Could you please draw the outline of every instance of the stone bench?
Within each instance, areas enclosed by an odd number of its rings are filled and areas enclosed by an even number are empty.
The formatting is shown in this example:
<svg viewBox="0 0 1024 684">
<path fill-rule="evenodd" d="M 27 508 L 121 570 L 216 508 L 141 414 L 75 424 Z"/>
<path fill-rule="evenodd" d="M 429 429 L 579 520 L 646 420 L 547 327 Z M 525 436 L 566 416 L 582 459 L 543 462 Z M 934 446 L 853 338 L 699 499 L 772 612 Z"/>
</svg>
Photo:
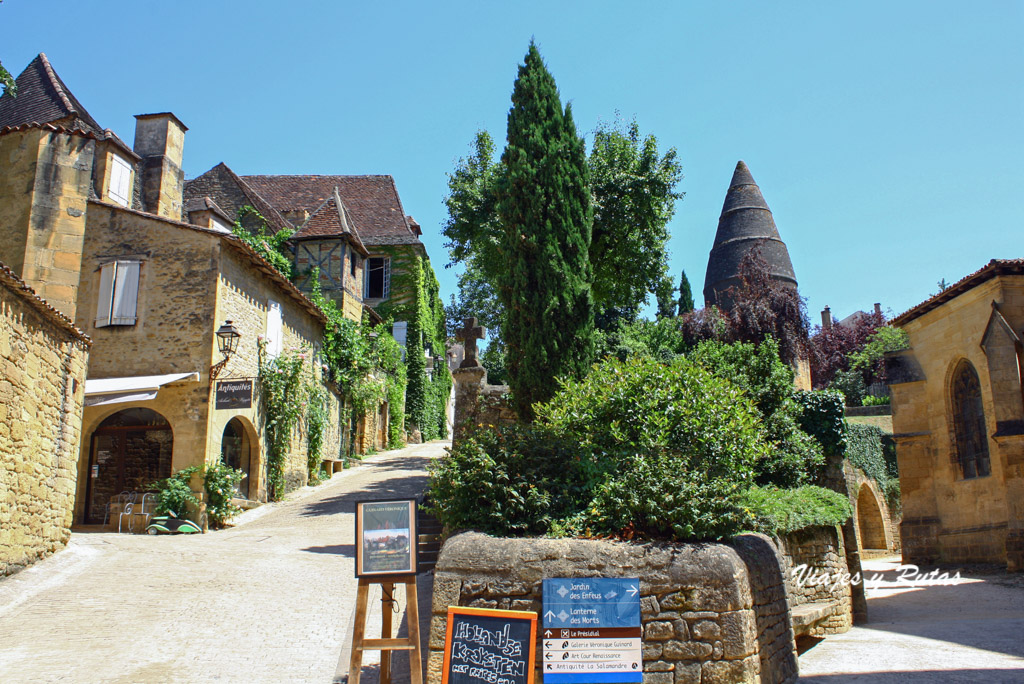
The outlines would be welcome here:
<svg viewBox="0 0 1024 684">
<path fill-rule="evenodd" d="M 831 617 L 836 611 L 838 607 L 838 602 L 831 601 L 806 603 L 795 607 L 791 611 L 791 623 L 795 638 L 808 634 L 815 625 Z"/>
<path fill-rule="evenodd" d="M 328 475 L 332 475 L 343 470 L 345 466 L 345 460 L 341 459 L 323 459 L 324 468 Z"/>
</svg>

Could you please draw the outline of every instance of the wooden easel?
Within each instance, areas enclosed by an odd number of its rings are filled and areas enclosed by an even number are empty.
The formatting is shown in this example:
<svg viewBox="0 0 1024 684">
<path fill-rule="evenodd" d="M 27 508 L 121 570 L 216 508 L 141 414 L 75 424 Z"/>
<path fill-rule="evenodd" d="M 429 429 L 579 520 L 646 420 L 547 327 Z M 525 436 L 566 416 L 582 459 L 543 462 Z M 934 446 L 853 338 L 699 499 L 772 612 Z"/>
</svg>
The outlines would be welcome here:
<svg viewBox="0 0 1024 684">
<path fill-rule="evenodd" d="M 409 650 L 411 684 L 422 684 L 422 668 L 416 575 L 408 575 L 389 578 L 385 582 L 366 578 L 359 579 L 355 612 L 355 622 L 352 643 L 348 684 L 359 684 L 364 650 L 381 650 L 379 684 L 391 684 L 391 650 Z M 365 639 L 368 601 L 370 584 L 380 584 L 382 589 L 382 626 L 380 639 Z M 407 601 L 407 612 L 408 638 L 396 638 L 392 636 L 393 591 L 396 584 L 404 584 Z"/>
</svg>

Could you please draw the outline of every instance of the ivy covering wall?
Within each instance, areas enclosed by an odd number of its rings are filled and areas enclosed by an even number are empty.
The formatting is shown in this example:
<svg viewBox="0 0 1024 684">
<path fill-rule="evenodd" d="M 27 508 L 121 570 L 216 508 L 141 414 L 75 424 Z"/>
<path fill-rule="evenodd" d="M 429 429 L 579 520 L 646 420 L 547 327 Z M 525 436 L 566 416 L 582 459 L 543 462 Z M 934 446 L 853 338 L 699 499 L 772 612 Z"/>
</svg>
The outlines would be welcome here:
<svg viewBox="0 0 1024 684">
<path fill-rule="evenodd" d="M 419 429 L 424 441 L 447 437 L 446 408 L 452 385 L 452 378 L 446 362 L 446 338 L 445 315 L 438 281 L 428 258 L 411 246 L 398 245 L 375 247 L 374 251 L 391 257 L 391 298 L 375 308 L 382 317 L 407 322 L 406 355 L 407 379 L 405 410 L 405 423 L 407 431 Z M 425 353 L 428 349 L 430 355 L 441 359 L 436 364 L 431 378 L 427 374 Z"/>
</svg>

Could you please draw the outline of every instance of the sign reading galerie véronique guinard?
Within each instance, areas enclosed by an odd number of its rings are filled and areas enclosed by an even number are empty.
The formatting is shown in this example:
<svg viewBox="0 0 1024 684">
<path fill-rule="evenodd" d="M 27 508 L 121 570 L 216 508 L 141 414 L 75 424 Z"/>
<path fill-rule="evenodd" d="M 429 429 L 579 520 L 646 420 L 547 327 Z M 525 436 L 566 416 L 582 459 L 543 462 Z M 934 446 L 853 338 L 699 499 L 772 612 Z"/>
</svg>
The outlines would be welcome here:
<svg viewBox="0 0 1024 684">
<path fill-rule="evenodd" d="M 442 684 L 533 684 L 534 675 L 535 647 L 538 614 L 532 612 L 488 609 L 469 607 L 450 606 L 448 610 L 442 679 Z"/>
<path fill-rule="evenodd" d="M 416 574 L 416 499 L 397 500 L 369 500 L 356 502 L 356 577 L 378 577 Z"/>
</svg>

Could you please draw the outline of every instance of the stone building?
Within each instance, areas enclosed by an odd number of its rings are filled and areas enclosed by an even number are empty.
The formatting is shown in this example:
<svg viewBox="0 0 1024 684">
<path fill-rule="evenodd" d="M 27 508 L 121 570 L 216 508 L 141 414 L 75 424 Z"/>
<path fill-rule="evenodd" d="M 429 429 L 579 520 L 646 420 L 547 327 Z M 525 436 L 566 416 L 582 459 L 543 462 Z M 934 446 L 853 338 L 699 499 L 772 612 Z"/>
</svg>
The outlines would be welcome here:
<svg viewBox="0 0 1024 684">
<path fill-rule="evenodd" d="M 406 348 L 409 377 L 405 411 L 409 438 L 416 442 L 417 436 L 438 437 L 446 433 L 447 402 L 430 402 L 430 397 L 448 397 L 452 381 L 445 362 L 445 323 L 438 283 L 422 241 L 420 225 L 405 212 L 394 179 L 388 175 L 260 175 L 238 176 L 221 164 L 186 184 L 186 196 L 191 203 L 207 197 L 230 214 L 248 203 L 267 217 L 268 230 L 295 230 L 289 242 L 293 250 L 299 287 L 308 293 L 312 287 L 309 274 L 318 267 L 323 294 L 334 299 L 354 321 L 360 304 L 370 308 L 368 315 L 377 319 L 392 319 L 392 336 Z M 386 442 L 387 406 L 360 419 L 356 427 L 357 447 L 382 448 Z"/>
<path fill-rule="evenodd" d="M 0 576 L 7 575 L 61 548 L 69 539 L 75 495 L 85 378 L 90 341 L 70 320 L 37 296 L 15 273 L 0 263 L 0 441 Z"/>
<path fill-rule="evenodd" d="M 297 348 L 313 349 L 323 337 L 325 317 L 298 289 L 223 225 L 227 213 L 211 202 L 184 207 L 182 157 L 186 127 L 171 113 L 138 116 L 133 149 L 99 126 L 61 81 L 42 54 L 18 78 L 18 98 L 0 97 L 0 258 L 93 339 L 85 396 L 75 509 L 76 522 L 102 522 L 109 497 L 123 490 L 141 490 L 185 467 L 222 460 L 246 473 L 237 493 L 243 499 L 262 501 L 268 497 L 268 461 L 256 391 L 261 343 L 267 359 Z M 307 480 L 305 433 L 297 433 L 284 465 L 285 489 L 301 486 Z M 337 394 L 329 391 L 328 452 L 340 449 L 341 410 Z M 229 324 L 239 335 L 236 352 L 223 357 L 215 333 Z"/>
<path fill-rule="evenodd" d="M 787 247 L 781 239 L 771 211 L 744 161 L 738 161 L 722 209 L 712 249 L 709 256 L 703 292 L 706 306 L 715 306 L 727 310 L 730 306 L 729 289 L 741 285 L 740 270 L 743 259 L 749 255 L 759 255 L 767 264 L 771 279 L 795 290 L 798 285 Z M 811 389 L 810 365 L 806 359 L 799 359 L 795 365 L 795 385 L 801 389 Z"/>
<path fill-rule="evenodd" d="M 894 437 L 896 442 L 903 508 L 901 532 L 906 563 L 1005 562 L 1011 570 L 1024 570 L 1024 396 L 1020 377 L 1024 362 L 1021 337 L 1024 332 L 1024 259 L 996 260 L 894 319 L 892 323 L 908 332 L 910 349 L 888 354 L 886 361 L 892 397 Z"/>
</svg>

